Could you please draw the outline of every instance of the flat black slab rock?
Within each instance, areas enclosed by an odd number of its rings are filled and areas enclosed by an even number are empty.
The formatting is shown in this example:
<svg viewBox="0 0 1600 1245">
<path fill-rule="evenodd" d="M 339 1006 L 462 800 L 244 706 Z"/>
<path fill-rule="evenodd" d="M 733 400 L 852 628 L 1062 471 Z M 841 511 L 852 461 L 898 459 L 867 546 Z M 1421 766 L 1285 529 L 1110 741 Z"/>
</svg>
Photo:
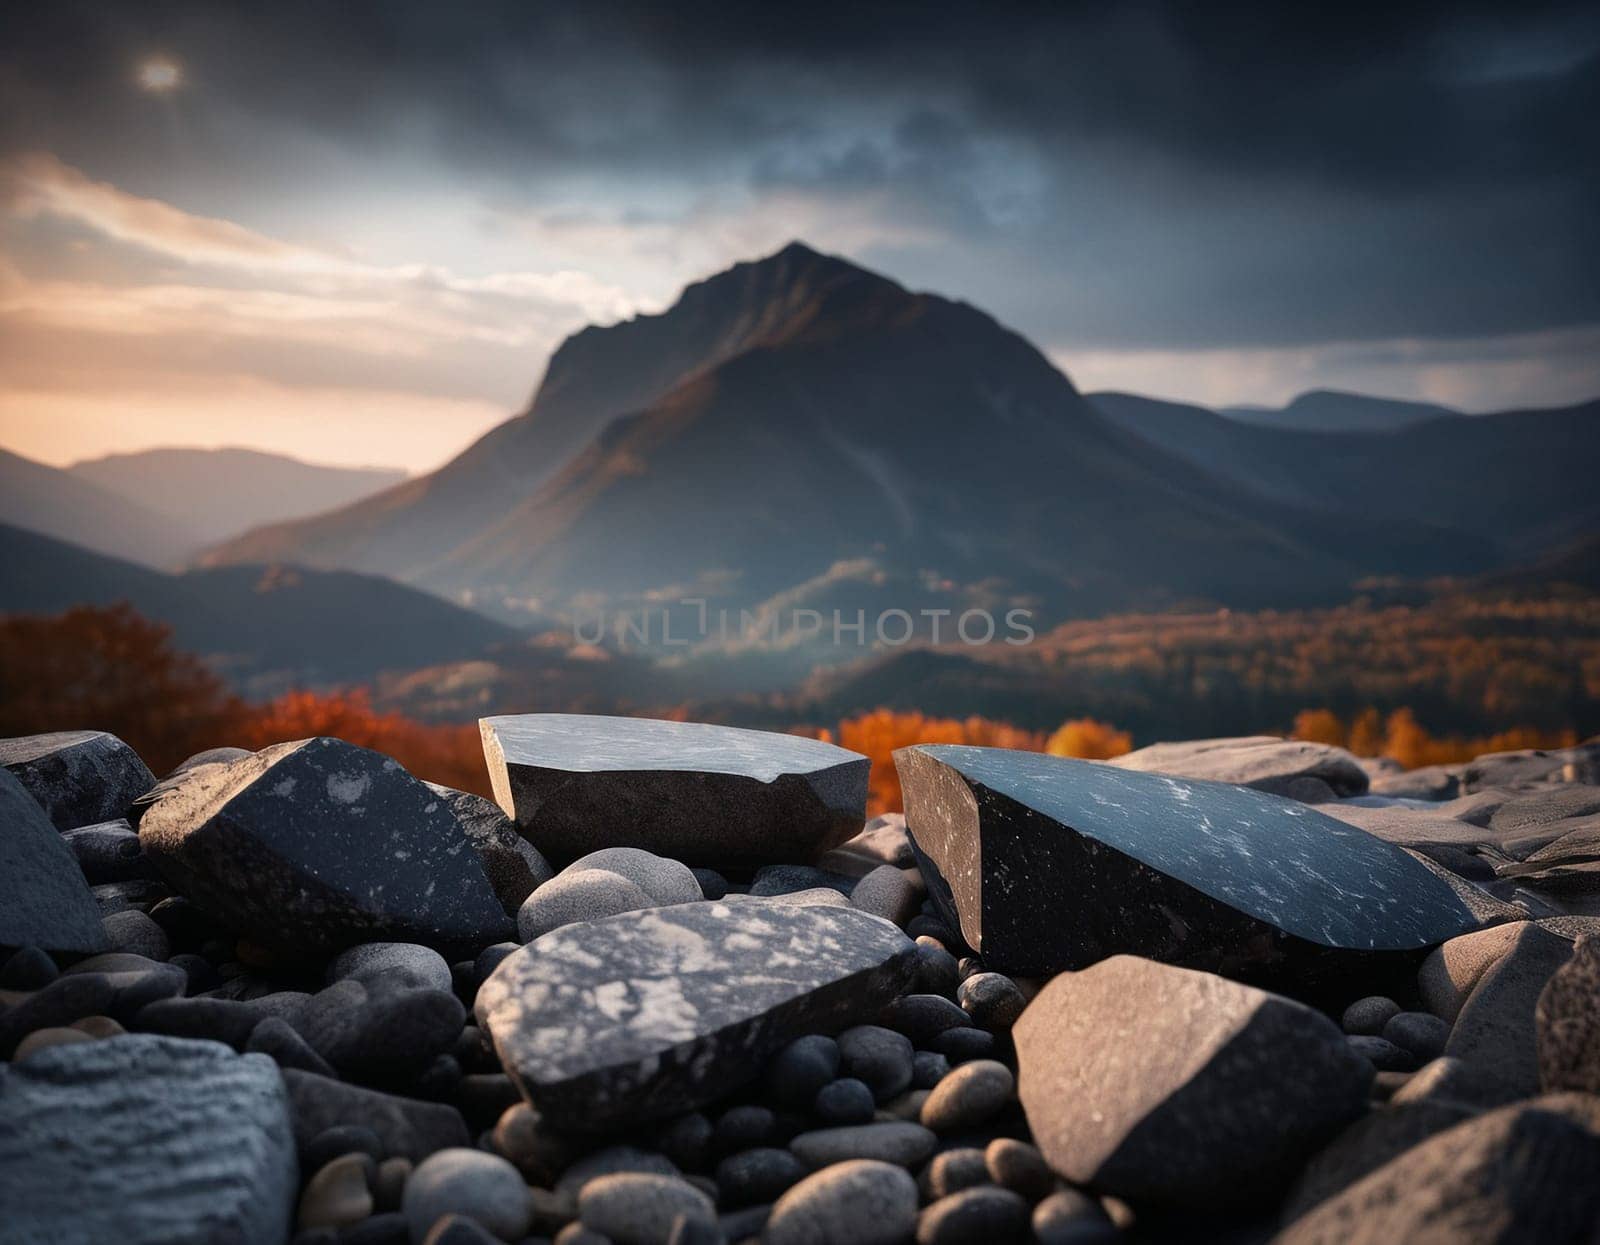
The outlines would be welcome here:
<svg viewBox="0 0 1600 1245">
<path fill-rule="evenodd" d="M 1033 976 L 1078 969 L 1120 952 L 1300 989 L 1356 971 L 1407 968 L 1426 948 L 1479 927 L 1479 920 L 1449 885 L 1401 849 L 1296 802 L 1237 786 L 1173 778 L 1035 753 L 954 745 L 918 745 L 895 752 L 912 840 L 935 902 L 991 969 Z"/>
<path fill-rule="evenodd" d="M 31 795 L 11 773 L 0 768 L 0 946 L 36 946 L 50 951 L 94 952 L 106 949 L 107 940 L 97 902 L 70 847 Z"/>
<path fill-rule="evenodd" d="M 228 765 L 199 769 L 144 812 L 139 833 L 147 854 L 173 887 L 227 926 L 270 946 L 303 951 L 325 951 L 360 942 L 391 940 L 474 950 L 512 936 L 513 926 L 448 803 L 387 756 L 334 739 L 321 737 L 274 746 Z"/>
<path fill-rule="evenodd" d="M 526 838 L 552 859 L 563 863 L 604 847 L 634 846 L 696 865 L 716 867 L 809 861 L 859 832 L 864 824 L 869 759 L 817 739 L 708 724 L 591 715 L 531 714 L 485 718 L 479 722 L 495 796 Z"/>
<path fill-rule="evenodd" d="M 154 776 L 133 749 L 114 735 L 98 731 L 69 731 L 0 740 L 0 766 L 10 771 L 38 802 L 57 829 L 62 831 L 125 817 L 136 798 L 155 784 Z"/>
<path fill-rule="evenodd" d="M 554 930 L 507 958 L 481 986 L 475 1003 L 479 1025 L 489 1033 L 507 1071 L 538 1110 L 558 1126 L 590 1130 L 682 1113 L 734 1090 L 758 1075 L 767 1060 L 793 1038 L 811 1032 L 832 1032 L 870 1020 L 911 982 L 917 960 L 914 945 L 889 922 L 847 908 L 697 902 L 631 913 Z"/>
</svg>

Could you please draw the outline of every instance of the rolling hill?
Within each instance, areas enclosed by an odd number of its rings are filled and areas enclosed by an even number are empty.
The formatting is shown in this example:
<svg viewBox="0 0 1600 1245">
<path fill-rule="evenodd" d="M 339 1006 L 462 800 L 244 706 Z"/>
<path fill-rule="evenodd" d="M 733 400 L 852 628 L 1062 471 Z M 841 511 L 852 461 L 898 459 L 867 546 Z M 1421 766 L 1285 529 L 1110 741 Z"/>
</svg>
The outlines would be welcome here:
<svg viewBox="0 0 1600 1245">
<path fill-rule="evenodd" d="M 470 658 L 521 639 L 515 630 L 425 593 L 377 577 L 282 566 L 240 566 L 166 574 L 27 530 L 0 524 L 0 613 L 55 613 L 75 605 L 129 602 L 144 615 L 172 626 L 177 646 L 205 657 L 242 688 L 257 683 L 325 684 L 367 682 L 387 670 L 412 670 L 435 662 Z"/>
<path fill-rule="evenodd" d="M 1459 568 L 1473 556 L 1447 532 L 1419 523 L 1399 532 L 1348 513 L 1335 522 L 1295 498 L 1248 491 L 1132 434 L 1094 409 L 1030 343 L 971 306 L 907 289 L 851 263 L 796 245 L 690 286 L 668 312 L 577 333 L 555 353 L 532 406 L 436 472 L 330 514 L 259 529 L 208 552 L 205 564 L 282 561 L 383 573 L 490 608 L 532 598 L 557 611 L 596 601 L 618 606 L 689 594 L 744 610 L 782 601 L 806 585 L 841 583 L 835 567 L 866 566 L 859 580 L 875 592 L 895 583 L 949 605 L 1034 603 L 1049 617 L 1197 599 L 1245 604 L 1336 596 L 1361 575 Z"/>
<path fill-rule="evenodd" d="M 72 475 L 120 495 L 170 519 L 192 535 L 194 547 L 211 544 L 262 524 L 314 514 L 347 504 L 404 480 L 406 474 L 399 470 L 321 466 L 280 455 L 239 448 L 208 449 L 162 448 L 83 461 L 65 469 Z"/>
<path fill-rule="evenodd" d="M 1460 415 L 1457 411 L 1444 406 L 1333 390 L 1311 390 L 1299 395 L 1284 407 L 1234 406 L 1222 408 L 1220 413 L 1236 420 L 1267 427 L 1296 431 L 1329 432 L 1372 432 L 1393 431 L 1432 419 Z"/>
</svg>

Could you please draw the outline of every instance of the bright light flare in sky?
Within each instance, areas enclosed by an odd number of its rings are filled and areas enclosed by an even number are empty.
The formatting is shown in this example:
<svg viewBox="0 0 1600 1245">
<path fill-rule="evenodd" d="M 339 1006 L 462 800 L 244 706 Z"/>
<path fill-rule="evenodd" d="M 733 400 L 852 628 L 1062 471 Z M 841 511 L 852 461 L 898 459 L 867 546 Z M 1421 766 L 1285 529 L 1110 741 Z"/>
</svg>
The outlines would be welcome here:
<svg viewBox="0 0 1600 1245">
<path fill-rule="evenodd" d="M 183 84 L 183 72 L 181 66 L 175 61 L 166 57 L 158 56 L 147 59 L 138 66 L 137 81 L 142 90 L 158 94 L 171 92 Z"/>
</svg>

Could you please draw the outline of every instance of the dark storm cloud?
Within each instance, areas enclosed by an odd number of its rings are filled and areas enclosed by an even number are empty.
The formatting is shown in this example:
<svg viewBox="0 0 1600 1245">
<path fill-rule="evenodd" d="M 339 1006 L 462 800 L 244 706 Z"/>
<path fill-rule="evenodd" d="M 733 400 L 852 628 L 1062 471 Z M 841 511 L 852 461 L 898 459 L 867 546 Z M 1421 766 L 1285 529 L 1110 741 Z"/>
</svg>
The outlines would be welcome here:
<svg viewBox="0 0 1600 1245">
<path fill-rule="evenodd" d="M 878 5 L 391 3 L 88 5 L 62 0 L 13 13 L 0 58 L 0 141 L 10 148 L 45 148 L 139 189 L 143 144 L 159 137 L 160 116 L 127 109 L 128 61 L 146 47 L 178 54 L 225 104 L 239 141 L 211 158 L 255 194 L 307 174 L 297 134 L 350 153 L 353 165 L 389 151 L 449 169 L 511 211 L 555 212 L 540 196 L 562 177 L 605 185 L 609 218 L 661 211 L 659 201 L 711 188 L 759 196 L 791 191 L 826 200 L 878 194 L 889 218 L 925 228 L 927 240 L 876 243 L 862 256 L 921 286 L 958 289 L 1045 341 L 1137 346 L 1267 345 L 1403 335 L 1476 337 L 1600 321 L 1600 142 L 1600 9 L 1591 3 L 1314 8 L 1288 4 Z"/>
</svg>

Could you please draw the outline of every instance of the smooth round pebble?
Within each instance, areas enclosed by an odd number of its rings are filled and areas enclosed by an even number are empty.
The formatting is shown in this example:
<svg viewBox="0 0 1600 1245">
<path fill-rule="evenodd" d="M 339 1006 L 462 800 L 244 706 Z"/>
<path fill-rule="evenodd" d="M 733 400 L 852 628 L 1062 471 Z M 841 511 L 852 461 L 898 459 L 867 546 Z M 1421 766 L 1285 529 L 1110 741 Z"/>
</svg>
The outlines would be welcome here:
<svg viewBox="0 0 1600 1245">
<path fill-rule="evenodd" d="M 768 1063 L 765 1078 L 768 1089 L 779 1104 L 793 1108 L 810 1107 L 820 1089 L 837 1077 L 841 1063 L 841 1048 L 833 1038 L 821 1035 L 807 1035 L 789 1043 Z"/>
<path fill-rule="evenodd" d="M 441 1217 L 432 1227 L 423 1240 L 423 1245 L 502 1245 L 501 1240 L 469 1216 L 452 1213 Z M 339 1244 L 343 1245 L 342 1235 Z"/>
<path fill-rule="evenodd" d="M 953 1063 L 989 1057 L 995 1052 L 996 1038 L 992 1031 L 976 1027 L 950 1029 L 940 1034 L 928 1043 L 929 1048 L 945 1055 Z"/>
<path fill-rule="evenodd" d="M 107 915 L 102 921 L 111 951 L 131 953 L 143 956 L 151 960 L 165 961 L 171 953 L 170 941 L 166 932 L 157 922 L 143 912 L 129 908 Z"/>
<path fill-rule="evenodd" d="M 1388 1021 L 1402 1010 L 1398 1002 L 1383 996 L 1368 996 L 1355 1001 L 1344 1010 L 1341 1021 L 1344 1032 L 1349 1035 L 1380 1035 Z"/>
<path fill-rule="evenodd" d="M 754 1104 L 746 1104 L 730 1108 L 717 1119 L 713 1134 L 713 1150 L 722 1155 L 771 1143 L 776 1136 L 777 1124 L 775 1113 L 769 1108 Z"/>
<path fill-rule="evenodd" d="M 980 972 L 967 977 L 958 987 L 956 999 L 977 1026 L 993 1031 L 1009 1031 L 1026 1007 L 1026 1000 L 1022 991 L 1011 978 L 997 972 Z"/>
<path fill-rule="evenodd" d="M 812 1107 L 818 1118 L 829 1124 L 836 1125 L 863 1124 L 872 1121 L 876 1105 L 872 1090 L 862 1081 L 852 1076 L 831 1082 L 818 1091 Z"/>
<path fill-rule="evenodd" d="M 650 897 L 654 905 L 663 906 L 699 901 L 705 898 L 699 882 L 690 868 L 677 860 L 657 855 L 642 849 L 627 847 L 612 847 L 598 850 L 581 857 L 562 871 L 562 876 L 575 874 L 587 870 L 604 870 L 631 881 Z"/>
<path fill-rule="evenodd" d="M 1065 1189 L 1052 1193 L 1039 1202 L 1032 1212 L 1031 1225 L 1037 1245 L 1106 1245 L 1119 1239 L 1120 1232 L 1098 1202 L 1076 1189 Z"/>
<path fill-rule="evenodd" d="M 474 961 L 474 972 L 480 984 L 490 976 L 505 959 L 521 949 L 521 944 L 514 942 L 502 942 L 489 945 L 479 952 Z"/>
<path fill-rule="evenodd" d="M 0 989 L 20 991 L 30 991 L 42 988 L 55 980 L 60 973 L 52 957 L 38 946 L 22 947 L 11 955 L 0 972 Z"/>
<path fill-rule="evenodd" d="M 975 1126 L 991 1119 L 1011 1101 L 1015 1092 L 1015 1076 L 1008 1067 L 994 1060 L 975 1060 L 959 1066 L 933 1088 L 923 1106 L 921 1120 L 924 1126 L 942 1132 Z"/>
<path fill-rule="evenodd" d="M 876 1101 L 882 1103 L 897 1096 L 911 1086 L 913 1071 L 913 1045 L 905 1035 L 878 1025 L 862 1025 L 845 1030 L 838 1038 L 840 1065 L 845 1075 L 861 1080 L 872 1090 Z"/>
<path fill-rule="evenodd" d="M 927 1159 L 937 1147 L 937 1137 L 923 1125 L 905 1121 L 892 1121 L 819 1130 L 800 1134 L 790 1142 L 790 1150 L 809 1167 L 815 1169 L 851 1159 L 868 1159 L 894 1163 L 904 1167 L 914 1167 Z"/>
<path fill-rule="evenodd" d="M 729 892 L 729 883 L 723 875 L 715 870 L 704 867 L 695 867 L 691 870 L 699 886 L 704 899 L 710 901 L 722 900 Z"/>
<path fill-rule="evenodd" d="M 919 1182 L 927 1201 L 936 1201 L 964 1189 L 988 1183 L 992 1178 L 987 1166 L 985 1151 L 974 1147 L 960 1147 L 937 1153 L 921 1174 Z"/>
<path fill-rule="evenodd" d="M 324 1129 L 309 1140 L 300 1156 L 304 1170 L 316 1171 L 337 1158 L 350 1153 L 359 1152 L 380 1161 L 385 1156 L 382 1142 L 374 1130 L 363 1125 L 341 1124 Z"/>
<path fill-rule="evenodd" d="M 413 1242 L 422 1242 L 437 1220 L 451 1212 L 472 1218 L 494 1235 L 513 1242 L 525 1234 L 532 1216 L 528 1190 L 518 1170 L 506 1159 L 480 1151 L 462 1148 L 449 1148 L 433 1153 L 415 1168 L 405 1186 L 401 1209 L 410 1225 Z"/>
<path fill-rule="evenodd" d="M 12 1059 L 20 1063 L 34 1053 L 54 1047 L 95 1041 L 94 1037 L 78 1028 L 65 1026 L 52 1026 L 34 1030 L 26 1035 L 16 1046 Z"/>
<path fill-rule="evenodd" d="M 916 1245 L 988 1245 L 1017 1239 L 1027 1227 L 1030 1214 L 1030 1204 L 1016 1192 L 993 1185 L 984 1185 L 965 1189 L 937 1201 L 920 1211 L 916 1228 Z"/>
<path fill-rule="evenodd" d="M 948 998 L 935 994 L 910 994 L 898 998 L 880 1012 L 879 1023 L 908 1037 L 913 1043 L 924 1045 L 947 1030 L 970 1027 L 973 1019 L 962 1008 Z"/>
<path fill-rule="evenodd" d="M 832 1165 L 811 1175 L 790 1189 L 774 1204 L 762 1236 L 763 1245 L 903 1245 L 915 1232 L 918 1204 L 916 1184 L 905 1170 L 892 1164 L 867 1160 L 855 1160 Z"/>
<path fill-rule="evenodd" d="M 391 1213 L 400 1211 L 405 1185 L 414 1169 L 414 1163 L 408 1157 L 395 1156 L 379 1162 L 372 1184 L 373 1197 L 376 1211 L 380 1213 Z"/>
<path fill-rule="evenodd" d="M 338 1245 L 409 1245 L 410 1237 L 408 1224 L 403 1215 L 397 1212 L 376 1213 L 339 1231 Z"/>
<path fill-rule="evenodd" d="M 1033 1202 L 1041 1199 L 1051 1191 L 1055 1182 L 1054 1174 L 1038 1148 L 1029 1143 L 1012 1138 L 997 1138 L 989 1144 L 984 1153 L 985 1166 L 991 1179 L 997 1184 L 1012 1190 Z"/>
<path fill-rule="evenodd" d="M 711 1158 L 714 1126 L 702 1112 L 691 1112 L 672 1121 L 663 1128 L 656 1138 L 657 1148 L 671 1161 L 687 1171 L 699 1170 L 707 1166 Z"/>
<path fill-rule="evenodd" d="M 728 1156 L 716 1168 L 715 1178 L 722 1205 L 732 1207 L 771 1202 L 805 1176 L 809 1169 L 790 1150 L 773 1147 L 758 1147 Z"/>
<path fill-rule="evenodd" d="M 1349 1047 L 1367 1059 L 1380 1071 L 1413 1071 L 1421 1063 L 1414 1054 L 1381 1037 L 1366 1035 L 1353 1035 L 1345 1038 Z"/>
<path fill-rule="evenodd" d="M 96 1039 L 102 1039 L 126 1035 L 127 1031 L 125 1027 L 112 1017 L 104 1015 L 91 1015 L 75 1021 L 68 1027 L 79 1030 Z"/>
<path fill-rule="evenodd" d="M 339 1156 L 318 1168 L 307 1183 L 299 1203 L 297 1223 L 300 1230 L 321 1227 L 339 1228 L 362 1221 L 373 1213 L 374 1203 L 371 1187 L 376 1165 L 370 1154 L 353 1152 Z"/>
<path fill-rule="evenodd" d="M 715 1205 L 708 1196 L 682 1179 L 644 1173 L 619 1173 L 599 1177 L 584 1184 L 578 1199 L 579 1217 L 584 1226 L 622 1245 L 666 1245 L 674 1221 L 681 1215 L 713 1225 L 716 1221 Z"/>
<path fill-rule="evenodd" d="M 328 984 L 347 979 L 370 985 L 376 982 L 449 992 L 454 988 L 450 966 L 438 952 L 428 947 L 405 942 L 371 942 L 349 947 L 330 962 L 325 977 Z"/>
<path fill-rule="evenodd" d="M 649 894 L 627 878 L 606 870 L 586 869 L 580 872 L 565 872 L 535 889 L 520 907 L 517 917 L 518 937 L 526 944 L 557 928 L 657 906 Z"/>
<path fill-rule="evenodd" d="M 917 957 L 915 987 L 918 992 L 948 997 L 954 996 L 958 988 L 959 980 L 957 961 L 937 940 L 925 936 L 917 940 Z"/>
<path fill-rule="evenodd" d="M 1412 1053 L 1419 1061 L 1426 1062 L 1443 1054 L 1451 1032 L 1450 1024 L 1437 1016 L 1423 1012 L 1399 1012 L 1388 1020 L 1382 1031 L 1382 1038 Z"/>
<path fill-rule="evenodd" d="M 948 1057 L 938 1052 L 922 1050 L 915 1053 L 913 1060 L 913 1088 L 930 1089 L 939 1083 L 952 1070 Z"/>
</svg>

